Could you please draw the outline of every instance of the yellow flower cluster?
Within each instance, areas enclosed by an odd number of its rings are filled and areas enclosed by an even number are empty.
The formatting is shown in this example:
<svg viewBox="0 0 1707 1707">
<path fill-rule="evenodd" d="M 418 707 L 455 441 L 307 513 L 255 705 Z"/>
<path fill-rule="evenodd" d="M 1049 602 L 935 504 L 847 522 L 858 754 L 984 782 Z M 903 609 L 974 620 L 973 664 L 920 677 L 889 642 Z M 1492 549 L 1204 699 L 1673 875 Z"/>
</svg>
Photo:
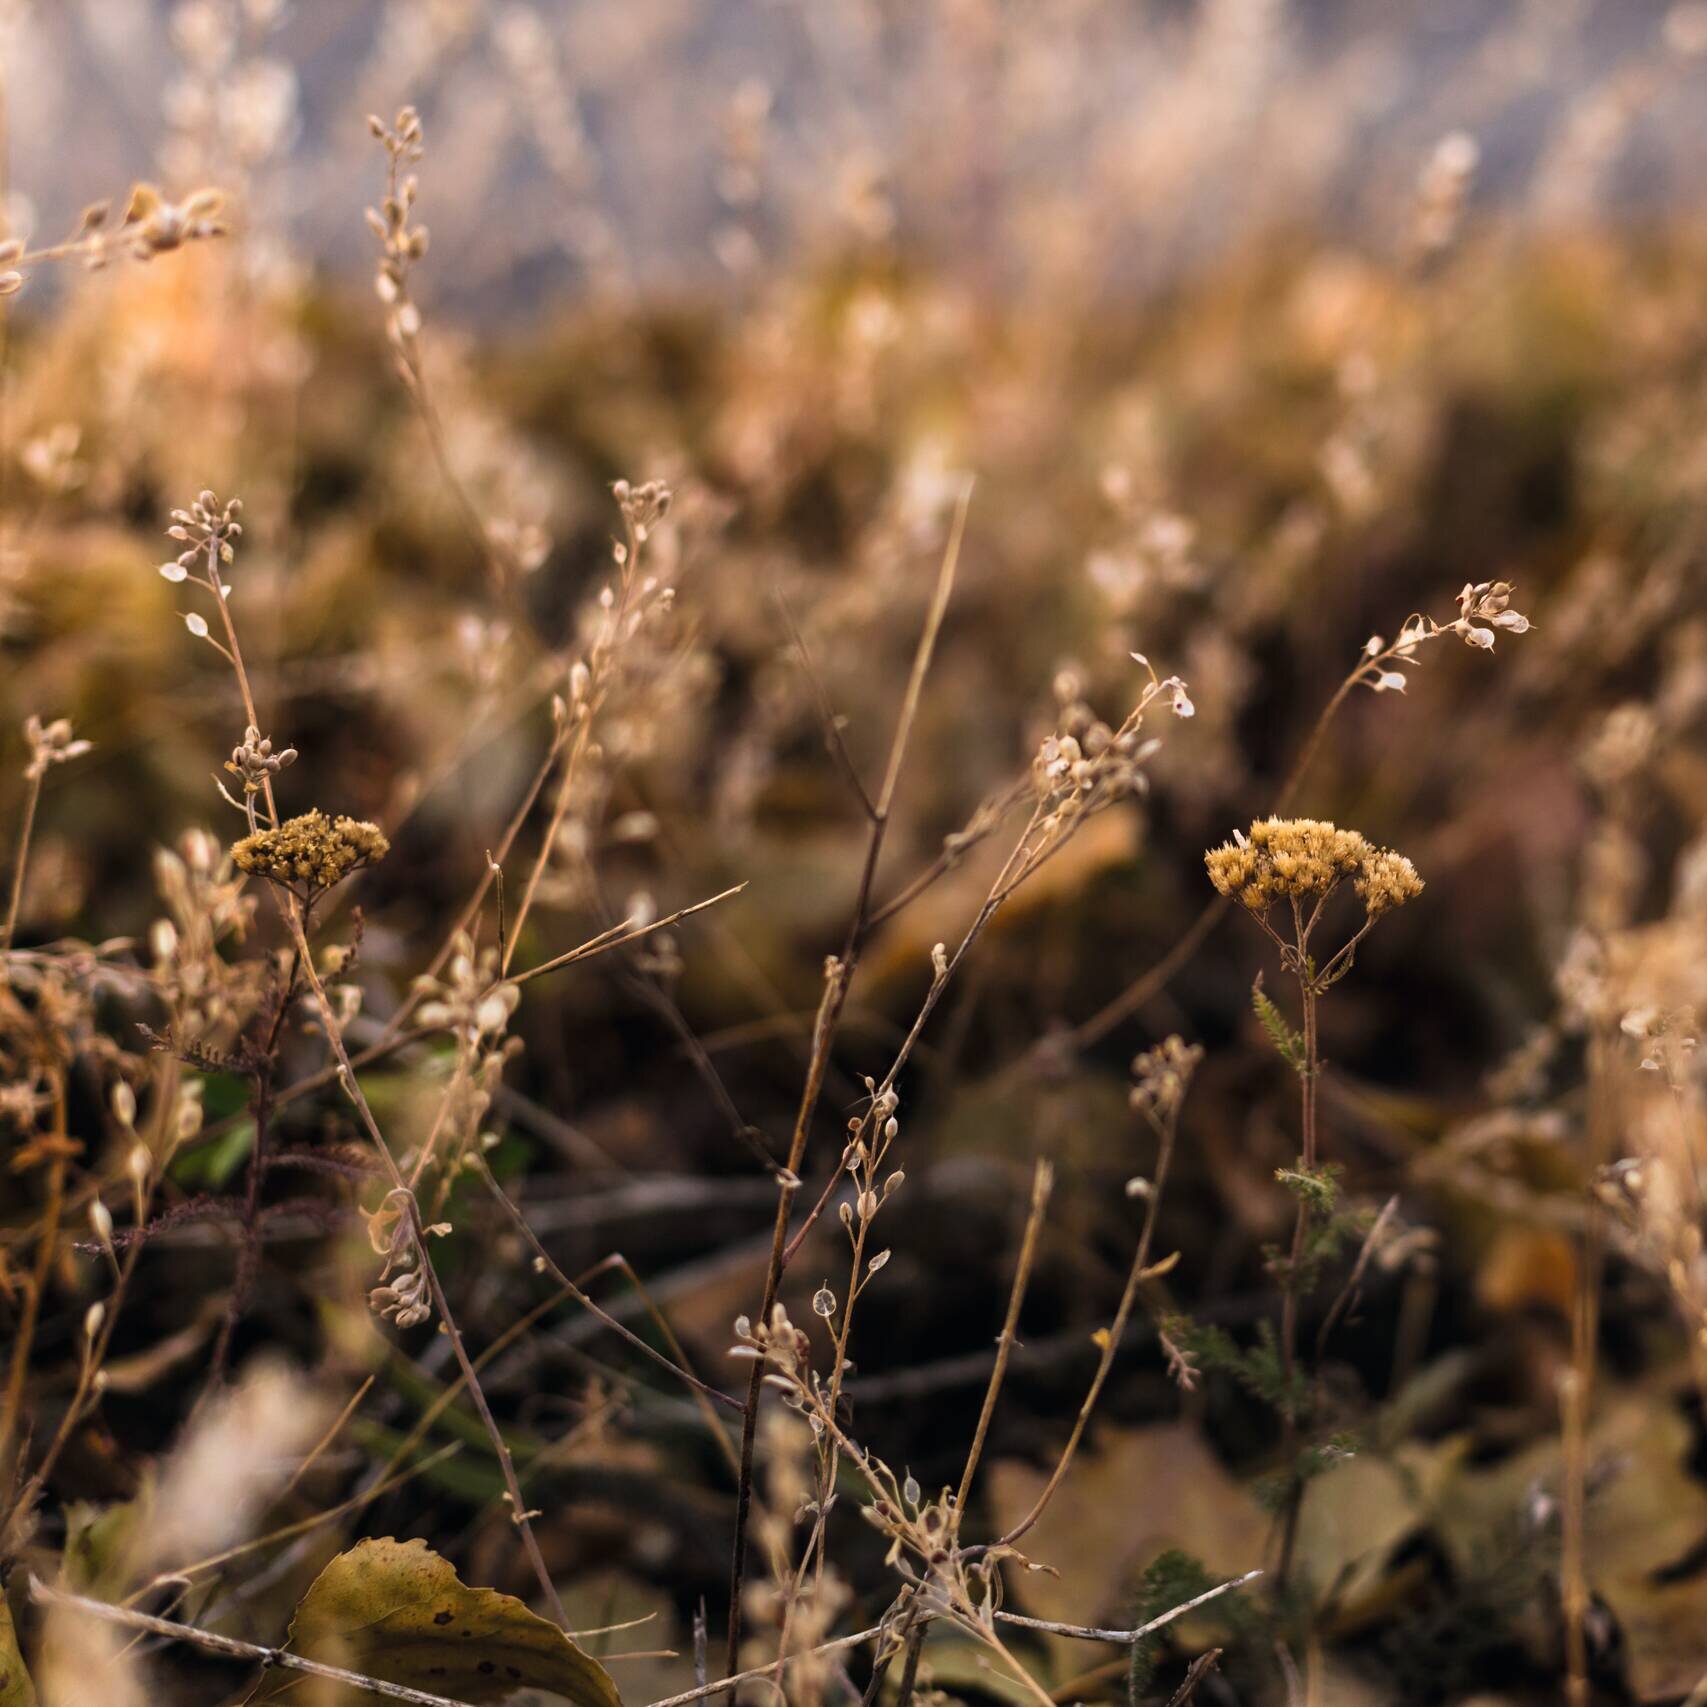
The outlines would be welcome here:
<svg viewBox="0 0 1707 1707">
<path fill-rule="evenodd" d="M 351 873 L 384 858 L 389 849 L 388 840 L 374 824 L 341 816 L 329 819 L 317 809 L 241 839 L 232 849 L 233 862 L 244 872 L 270 878 L 288 886 L 317 890 L 327 889 Z"/>
<path fill-rule="evenodd" d="M 1423 886 L 1408 858 L 1373 846 L 1359 832 L 1341 829 L 1326 820 L 1270 818 L 1253 822 L 1248 835 L 1236 831 L 1233 840 L 1205 854 L 1207 873 L 1218 892 L 1261 914 L 1283 898 L 1323 897 L 1351 877 L 1370 914 L 1375 917 L 1414 897 Z"/>
<path fill-rule="evenodd" d="M 1374 850 L 1364 864 L 1355 883 L 1356 891 L 1363 900 L 1369 916 L 1374 919 L 1416 897 L 1425 886 L 1409 858 L 1390 850 Z"/>
</svg>

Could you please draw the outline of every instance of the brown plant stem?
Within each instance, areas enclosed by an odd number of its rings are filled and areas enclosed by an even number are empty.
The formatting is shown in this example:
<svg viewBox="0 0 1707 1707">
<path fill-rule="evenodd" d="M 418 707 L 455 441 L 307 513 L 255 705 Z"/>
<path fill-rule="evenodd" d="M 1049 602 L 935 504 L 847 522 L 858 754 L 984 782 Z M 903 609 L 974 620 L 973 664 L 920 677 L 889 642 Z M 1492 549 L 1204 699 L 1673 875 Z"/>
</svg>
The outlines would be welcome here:
<svg viewBox="0 0 1707 1707">
<path fill-rule="evenodd" d="M 0 954 L 9 950 L 13 940 L 21 903 L 28 858 L 44 772 L 32 765 L 27 778 L 28 784 L 18 837 L 8 904 L 3 928 L 0 932 Z"/>
<path fill-rule="evenodd" d="M 1016 1342 L 1019 1316 L 1035 1259 L 1037 1243 L 1054 1180 L 1053 1167 L 1042 1159 L 1035 1164 L 1030 1208 L 1009 1297 L 1006 1314 L 998 1340 L 997 1355 L 955 1499 L 955 1523 L 963 1518 L 970 1489 L 985 1445 L 990 1424 L 1006 1375 L 1011 1349 Z"/>
<path fill-rule="evenodd" d="M 969 481 L 961 492 L 890 748 L 882 787 L 869 812 L 869 832 L 857 895 L 842 955 L 829 966 L 813 1035 L 812 1049 L 781 1182 L 758 1320 L 767 1322 L 774 1307 L 786 1260 L 788 1228 L 808 1139 L 836 1033 L 854 973 L 868 935 L 874 880 L 890 817 L 890 811 L 923 686 L 952 591 L 971 495 Z M 743 1616 L 741 1602 L 745 1571 L 759 1402 L 763 1379 L 763 1364 L 755 1363 L 749 1385 L 742 1433 L 730 1578 L 730 1605 L 726 1649 L 726 1672 L 733 1674 L 738 1666 Z"/>
<path fill-rule="evenodd" d="M 1282 1449 L 1287 1485 L 1281 1521 L 1281 1539 L 1276 1578 L 1277 1592 L 1285 1592 L 1295 1549 L 1304 1488 L 1297 1461 L 1299 1420 L 1296 1386 L 1299 1301 L 1299 1277 L 1309 1225 L 1310 1205 L 1302 1196 L 1298 1202 L 1282 1304 L 1281 1354 L 1286 1396 L 1282 1411 L 1283 1433 Z M 1319 1070 L 1315 983 L 1304 962 L 1304 939 L 1301 927 L 1298 975 L 1302 1001 L 1305 1065 L 1301 1076 L 1302 1170 L 1313 1174 L 1317 1165 L 1316 1090 Z"/>
<path fill-rule="evenodd" d="M 999 1545 L 1013 1546 L 1037 1524 L 1069 1470 L 1109 1374 L 1134 1305 L 1140 1293 L 1148 1269 L 1153 1240 L 1177 1138 L 1178 1110 L 1176 1106 L 1158 1128 L 1159 1148 L 1155 1174 L 1135 1252 L 1113 1320 L 1101 1337 L 1099 1362 L 1068 1439 L 1046 1483 L 1026 1515 L 1002 1536 Z"/>
</svg>

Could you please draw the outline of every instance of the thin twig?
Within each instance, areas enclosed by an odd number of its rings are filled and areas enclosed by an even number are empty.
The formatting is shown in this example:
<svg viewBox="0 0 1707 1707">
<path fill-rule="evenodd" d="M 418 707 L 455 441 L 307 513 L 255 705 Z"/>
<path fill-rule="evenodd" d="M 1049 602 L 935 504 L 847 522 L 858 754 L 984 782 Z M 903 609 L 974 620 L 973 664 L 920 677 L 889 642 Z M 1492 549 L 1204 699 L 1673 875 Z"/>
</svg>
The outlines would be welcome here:
<svg viewBox="0 0 1707 1707">
<path fill-rule="evenodd" d="M 1159 1139 L 1158 1159 L 1140 1234 L 1115 1316 L 1101 1337 L 1098 1364 L 1067 1441 L 1050 1476 L 1025 1517 L 1001 1538 L 1004 1545 L 1014 1545 L 1037 1523 L 1068 1472 L 1116 1356 L 1130 1315 L 1147 1275 L 1153 1240 L 1177 1138 L 1179 1107 L 1177 1100 L 1162 1119 L 1146 1107 Z"/>
<path fill-rule="evenodd" d="M 708 1406 L 716 1402 L 740 1414 L 745 1410 L 740 1401 L 702 1381 L 687 1368 L 684 1352 L 665 1318 L 658 1312 L 635 1276 L 633 1281 L 681 1362 L 674 1362 L 593 1301 L 552 1259 L 518 1207 L 501 1186 L 482 1157 L 476 1157 L 476 1166 L 502 1209 L 533 1252 L 535 1264 L 551 1276 L 561 1290 L 644 1355 L 690 1388 L 705 1415 L 710 1430 L 734 1469 L 738 1468 L 727 1437 Z M 633 1275 L 624 1258 L 606 1258 L 603 1265 L 619 1263 Z"/>
<path fill-rule="evenodd" d="M 626 921 L 603 932 L 576 948 L 520 973 L 507 975 L 501 982 L 519 985 L 550 972 L 614 949 L 621 948 L 729 899 L 745 890 L 748 882 L 742 881 L 723 891 L 644 925 L 635 926 Z"/>
<path fill-rule="evenodd" d="M 1174 1607 L 1143 1625 L 1132 1629 L 1113 1629 L 1076 1625 L 1034 1618 L 1002 1610 L 995 1612 L 996 1619 L 1024 1627 L 1085 1640 L 1094 1640 L 1131 1645 L 1170 1624 L 1183 1615 L 1227 1593 L 1241 1588 L 1265 1574 L 1261 1569 L 1254 1569 L 1238 1577 L 1228 1580 Z"/>
<path fill-rule="evenodd" d="M 774 1306 L 787 1258 L 789 1222 L 807 1143 L 840 1017 L 868 933 L 874 880 L 885 837 L 891 805 L 917 711 L 923 683 L 952 592 L 971 494 L 970 481 L 962 489 L 939 570 L 935 590 L 922 628 L 907 689 L 892 740 L 883 783 L 873 812 L 857 896 L 842 955 L 830 964 L 814 1028 L 812 1048 L 780 1189 L 759 1317 L 767 1321 Z M 750 1380 L 742 1435 L 730 1579 L 730 1605 L 725 1668 L 732 1673 L 738 1663 L 741 1642 L 748 1517 L 752 1493 L 753 1463 L 763 1366 L 756 1363 Z"/>
<path fill-rule="evenodd" d="M 1211 1648 L 1193 1661 L 1180 1687 L 1169 1700 L 1168 1707 L 1186 1707 L 1204 1678 L 1218 1663 L 1224 1650 L 1220 1648 Z"/>
<path fill-rule="evenodd" d="M 745 1682 L 775 1674 L 778 1662 L 773 1659 L 762 1665 L 733 1674 L 684 1692 L 654 1701 L 647 1707 L 685 1707 L 689 1704 L 723 1692 Z M 880 1624 L 852 1634 L 832 1639 L 811 1649 L 800 1650 L 787 1656 L 783 1663 L 790 1664 L 802 1659 L 826 1654 L 857 1646 L 882 1634 L 886 1625 Z"/>
<path fill-rule="evenodd" d="M 44 1605 L 66 1607 L 101 1621 L 196 1645 L 206 1650 L 273 1668 L 293 1670 L 422 1707 L 474 1707 L 464 1700 L 435 1694 L 318 1662 L 277 1647 L 265 1647 L 137 1611 L 51 1588 L 32 1574 L 29 1585 L 33 1599 Z"/>
<path fill-rule="evenodd" d="M 1030 1208 L 1010 1293 L 1006 1316 L 997 1343 L 997 1355 L 956 1496 L 955 1507 L 957 1520 L 963 1517 L 969 1492 L 981 1457 L 995 1407 L 1005 1379 L 1011 1349 L 1016 1342 L 1019 1317 L 1035 1257 L 1038 1238 L 1053 1185 L 1053 1169 L 1047 1161 L 1039 1160 L 1035 1166 Z"/>
<path fill-rule="evenodd" d="M 43 772 L 32 764 L 28 776 L 29 785 L 25 800 L 19 832 L 8 905 L 4 926 L 0 931 L 0 954 L 10 949 L 19 913 L 35 818 L 42 785 Z"/>
<path fill-rule="evenodd" d="M 865 788 L 843 738 L 840 718 L 836 714 L 784 595 L 778 586 L 774 594 L 782 618 L 797 652 L 803 672 L 810 687 L 824 732 L 826 748 L 841 769 L 868 819 L 878 816 L 878 808 Z"/>
</svg>

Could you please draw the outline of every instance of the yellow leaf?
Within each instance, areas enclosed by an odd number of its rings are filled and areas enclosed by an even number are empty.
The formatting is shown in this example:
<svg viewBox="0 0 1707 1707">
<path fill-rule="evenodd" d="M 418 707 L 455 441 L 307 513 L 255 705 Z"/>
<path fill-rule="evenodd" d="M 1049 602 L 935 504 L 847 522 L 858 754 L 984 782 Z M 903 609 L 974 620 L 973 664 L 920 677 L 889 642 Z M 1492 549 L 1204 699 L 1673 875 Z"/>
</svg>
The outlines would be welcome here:
<svg viewBox="0 0 1707 1707">
<path fill-rule="evenodd" d="M 0 1707 L 36 1707 L 37 1697 L 17 1643 L 16 1634 L 10 1608 L 3 1593 L 0 1593 Z"/>
<path fill-rule="evenodd" d="M 480 1704 L 496 1703 L 525 1688 L 553 1692 L 580 1707 L 622 1707 L 614 1682 L 602 1667 L 553 1624 L 533 1613 L 516 1597 L 463 1585 L 450 1564 L 420 1541 L 366 1540 L 328 1563 L 295 1610 L 288 1647 L 291 1652 L 370 1677 Z M 276 1671 L 253 1699 L 260 1702 L 310 1698 L 313 1686 L 297 1674 Z M 383 1707 L 384 1697 L 362 1690 L 353 1699 L 368 1707 Z"/>
</svg>

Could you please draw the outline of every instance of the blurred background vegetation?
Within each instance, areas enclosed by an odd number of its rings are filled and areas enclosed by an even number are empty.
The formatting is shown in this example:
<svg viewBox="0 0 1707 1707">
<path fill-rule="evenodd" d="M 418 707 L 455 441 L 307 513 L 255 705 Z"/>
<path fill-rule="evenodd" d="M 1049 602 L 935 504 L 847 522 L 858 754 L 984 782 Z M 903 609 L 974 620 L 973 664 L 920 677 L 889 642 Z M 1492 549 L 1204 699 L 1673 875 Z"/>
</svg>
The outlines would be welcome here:
<svg viewBox="0 0 1707 1707">
<path fill-rule="evenodd" d="M 1707 902 L 1707 226 L 1707 7 L 1666 5 L 1001 4 L 239 4 L 6 6 L 9 219 L 39 245 L 134 179 L 225 190 L 229 235 L 151 260 L 30 275 L 7 311 L 0 447 L 0 801 L 9 872 L 31 714 L 69 717 L 94 752 L 48 774 L 19 912 L 18 947 L 145 937 L 159 910 L 152 850 L 240 825 L 211 784 L 244 719 L 227 671 L 179 622 L 183 591 L 155 575 L 168 510 L 207 486 L 247 506 L 232 599 L 268 732 L 300 749 L 280 800 L 376 820 L 393 853 L 360 881 L 362 1026 L 397 1010 L 526 794 L 620 529 L 611 482 L 665 479 L 676 500 L 647 560 L 677 590 L 669 631 L 610 709 L 598 782 L 517 949 L 532 965 L 629 913 L 748 887 L 650 949 L 528 985 L 493 1126 L 492 1164 L 570 1275 L 622 1252 L 709 1379 L 730 1389 L 729 1325 L 761 1292 L 776 1190 L 730 1119 L 786 1150 L 827 955 L 842 947 L 866 841 L 788 628 L 796 623 L 859 772 L 879 776 L 962 476 L 975 480 L 961 563 L 876 884 L 887 900 L 1029 764 L 1068 698 L 1119 722 L 1142 684 L 1132 651 L 1188 682 L 1196 717 L 1167 724 L 1145 797 L 1101 815 L 1002 912 L 932 1024 L 903 1086 L 907 1183 L 886 1226 L 894 1255 L 855 1329 L 849 1394 L 860 1439 L 928 1485 L 954 1481 L 977 1417 L 1038 1157 L 1059 1177 L 979 1498 L 997 1526 L 1023 1511 L 1076 1413 L 1131 1253 L 1126 1180 L 1155 1161 L 1127 1099 L 1132 1056 L 1173 1031 L 1205 1046 L 1158 1235 L 1174 1303 L 1246 1342 L 1274 1308 L 1263 1248 L 1288 1236 L 1297 1088 L 1250 1012 L 1252 977 L 1280 970 L 1241 920 L 1222 921 L 1163 986 L 1123 1002 L 1211 898 L 1201 854 L 1270 806 L 1364 642 L 1421 612 L 1447 620 L 1464 583 L 1507 579 L 1534 632 L 1430 649 L 1403 695 L 1355 693 L 1316 750 L 1292 803 L 1406 852 L 1429 887 L 1373 939 L 1324 1017 L 1324 1122 L 1352 1202 L 1399 1205 L 1328 1364 L 1334 1407 L 1361 1446 L 1313 1487 L 1301 1549 L 1319 1612 L 1306 1653 L 1313 1703 L 1560 1700 L 1560 1387 L 1585 1286 L 1595 1283 L 1590 1680 L 1603 1701 L 1682 1701 L 1707 1673 L 1707 1442 L 1680 1283 L 1646 1222 L 1600 1205 L 1601 1165 L 1651 1155 L 1657 1114 L 1632 1091 L 1647 1020 L 1699 1002 Z M 578 1626 L 658 1613 L 632 1645 L 682 1654 L 614 1668 L 629 1701 L 692 1686 L 690 1619 L 726 1594 L 732 1482 L 693 1408 L 586 1315 L 558 1310 L 491 1365 L 487 1391 L 536 1471 L 542 1543 Z M 1252 1491 L 1278 1450 L 1273 1412 L 1223 1376 L 1181 1394 L 1148 1325 L 1135 1322 L 1074 1477 L 1029 1550 L 1062 1576 L 1015 1577 L 1012 1603 L 1047 1618 L 1124 1623 L 1164 1546 L 1231 1573 L 1264 1562 L 1270 1526 Z M 233 1361 L 281 1350 L 339 1403 L 378 1377 L 312 1494 L 330 1506 L 410 1430 L 452 1366 L 431 1330 L 380 1342 L 359 1299 L 372 1269 L 350 1182 L 308 1172 L 267 1186 L 278 1206 Z M 227 1231 L 190 1218 L 151 1237 L 111 1356 L 126 1371 L 59 1464 L 32 1546 L 58 1547 L 80 1502 L 121 1508 L 184 1427 L 235 1270 Z M 530 1592 L 484 1435 L 450 1411 L 429 1435 L 464 1449 L 204 1608 L 218 1628 L 271 1643 L 313 1571 L 353 1535 L 425 1535 L 473 1581 Z M 986 844 L 879 928 L 860 970 L 808 1162 L 815 1191 L 869 1074 L 879 1076 L 1000 863 Z M 442 461 L 398 372 L 362 216 L 384 179 L 364 118 L 408 100 L 426 123 L 418 213 L 434 237 L 411 276 Z M 471 1346 L 486 1347 L 548 1293 L 491 1203 L 461 1185 L 441 1264 Z M 240 1086 L 209 1074 L 204 1130 L 174 1156 L 160 1207 L 241 1189 L 252 1137 Z M 1229 1648 L 1200 1701 L 1286 1701 L 1284 1672 L 1233 1620 L 1190 1625 L 1152 1687 L 1164 1701 L 1203 1646 Z M 67 1251 L 36 1339 L 51 1415 L 99 1266 Z M 1105 1652 L 1049 1637 L 1035 1669 L 1064 1699 L 1121 1698 Z M 847 1515 L 835 1554 L 862 1623 L 888 1600 L 880 1537 Z M 281 1110 L 278 1143 L 306 1153 L 350 1140 L 348 1107 L 327 1095 Z M 418 1060 L 365 1079 L 400 1146 L 424 1137 Z M 927 1648 L 926 1682 L 971 1702 L 1003 1687 L 949 1640 Z M 39 1178 L 0 1173 L 8 1272 L 26 1267 Z M 797 1322 L 843 1255 L 826 1228 L 791 1267 L 783 1294 Z M 218 1700 L 225 1673 L 163 1650 L 159 1699 Z M 92 1178 L 123 1170 L 87 1083 L 74 1105 Z M 325 1040 L 304 1028 L 283 1044 L 287 1081 L 319 1068 Z M 1700 1082 L 1689 1066 L 1669 1102 L 1698 1153 Z M 644 1329 L 633 1289 L 607 1276 L 599 1296 Z M 529 566 L 494 596 L 491 541 Z"/>
</svg>

